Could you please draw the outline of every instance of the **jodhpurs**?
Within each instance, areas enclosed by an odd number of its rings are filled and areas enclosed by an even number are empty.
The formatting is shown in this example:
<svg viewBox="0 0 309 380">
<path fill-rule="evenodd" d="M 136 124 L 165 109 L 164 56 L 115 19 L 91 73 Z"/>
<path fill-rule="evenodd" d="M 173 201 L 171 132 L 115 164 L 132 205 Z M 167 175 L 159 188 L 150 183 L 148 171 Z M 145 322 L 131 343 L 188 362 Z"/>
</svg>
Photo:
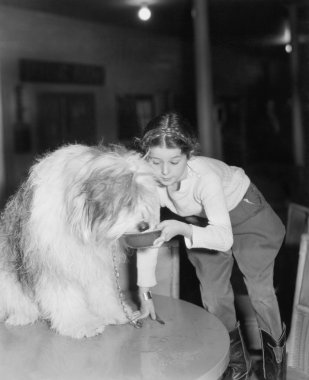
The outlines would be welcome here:
<svg viewBox="0 0 309 380">
<path fill-rule="evenodd" d="M 259 327 L 271 334 L 275 339 L 280 338 L 282 327 L 279 308 L 273 284 L 274 261 L 283 241 L 285 233 L 285 228 L 280 219 L 265 200 L 263 196 L 252 183 L 240 203 L 230 212 L 234 241 L 231 251 L 223 252 L 195 249 L 188 250 L 188 258 L 194 266 L 200 283 L 201 297 L 205 309 L 217 316 L 223 323 L 229 331 L 235 328 L 236 322 L 236 314 L 234 304 L 234 294 L 230 281 L 233 264 L 235 259 L 241 272 L 244 276 L 244 279 L 252 305 L 255 311 Z"/>
</svg>

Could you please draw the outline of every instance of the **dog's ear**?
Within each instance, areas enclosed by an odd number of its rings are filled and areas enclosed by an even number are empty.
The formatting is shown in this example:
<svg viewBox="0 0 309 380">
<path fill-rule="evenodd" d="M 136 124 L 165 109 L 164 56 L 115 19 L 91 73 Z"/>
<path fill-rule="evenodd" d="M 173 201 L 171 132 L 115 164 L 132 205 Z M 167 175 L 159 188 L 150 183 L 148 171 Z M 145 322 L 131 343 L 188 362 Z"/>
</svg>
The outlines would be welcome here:
<svg viewBox="0 0 309 380">
<path fill-rule="evenodd" d="M 82 191 L 81 192 L 70 195 L 67 200 L 67 209 L 68 227 L 70 225 L 71 233 L 85 243 L 89 242 L 91 234 L 91 214 L 90 210 L 93 206 L 89 204 L 86 193 Z"/>
<path fill-rule="evenodd" d="M 99 224 L 106 233 L 118 220 L 121 209 L 132 207 L 132 201 L 136 196 L 136 192 L 131 190 L 133 173 L 121 173 L 116 175 L 112 172 L 104 173 L 98 171 L 94 173 L 81 185 L 72 185 L 70 189 L 70 194 L 67 195 L 67 212 L 68 224 L 70 225 L 72 233 L 85 243 L 90 241 L 92 237 L 96 240 L 96 236 L 92 236 L 94 231 Z"/>
</svg>

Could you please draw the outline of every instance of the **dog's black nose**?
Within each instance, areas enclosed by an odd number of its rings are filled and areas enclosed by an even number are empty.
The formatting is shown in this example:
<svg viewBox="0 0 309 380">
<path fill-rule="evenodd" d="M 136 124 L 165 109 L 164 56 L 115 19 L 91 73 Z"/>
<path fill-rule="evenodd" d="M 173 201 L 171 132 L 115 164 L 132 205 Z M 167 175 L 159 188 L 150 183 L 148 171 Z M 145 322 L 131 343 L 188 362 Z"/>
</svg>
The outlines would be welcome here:
<svg viewBox="0 0 309 380">
<path fill-rule="evenodd" d="M 138 229 L 138 231 L 142 232 L 148 230 L 149 228 L 149 224 L 147 222 L 143 221 L 139 223 L 137 227 Z"/>
</svg>

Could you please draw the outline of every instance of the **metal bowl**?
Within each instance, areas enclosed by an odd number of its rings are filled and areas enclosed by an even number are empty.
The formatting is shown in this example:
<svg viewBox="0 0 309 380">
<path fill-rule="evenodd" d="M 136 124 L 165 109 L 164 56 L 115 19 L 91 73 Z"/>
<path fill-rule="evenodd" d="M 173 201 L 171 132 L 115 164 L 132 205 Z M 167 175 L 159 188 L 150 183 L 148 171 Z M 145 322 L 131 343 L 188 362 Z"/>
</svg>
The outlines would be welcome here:
<svg viewBox="0 0 309 380">
<path fill-rule="evenodd" d="M 139 248 L 145 248 L 153 246 L 153 242 L 161 235 L 161 230 L 153 230 L 149 231 L 132 233 L 127 233 L 123 235 L 124 240 L 127 245 L 132 248 L 138 249 Z"/>
</svg>

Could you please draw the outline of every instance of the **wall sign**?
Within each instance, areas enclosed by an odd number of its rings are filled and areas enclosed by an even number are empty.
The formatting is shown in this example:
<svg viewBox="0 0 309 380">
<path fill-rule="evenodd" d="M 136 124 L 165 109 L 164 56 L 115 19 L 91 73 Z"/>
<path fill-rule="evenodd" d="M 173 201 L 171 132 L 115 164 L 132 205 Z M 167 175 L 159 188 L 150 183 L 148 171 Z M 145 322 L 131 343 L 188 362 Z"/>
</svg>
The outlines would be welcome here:
<svg viewBox="0 0 309 380">
<path fill-rule="evenodd" d="M 105 75 L 104 68 L 98 65 L 94 65 L 71 63 L 53 62 L 40 60 L 24 59 L 19 60 L 19 74 L 21 82 L 28 82 L 65 84 L 88 85 L 104 85 Z"/>
</svg>

